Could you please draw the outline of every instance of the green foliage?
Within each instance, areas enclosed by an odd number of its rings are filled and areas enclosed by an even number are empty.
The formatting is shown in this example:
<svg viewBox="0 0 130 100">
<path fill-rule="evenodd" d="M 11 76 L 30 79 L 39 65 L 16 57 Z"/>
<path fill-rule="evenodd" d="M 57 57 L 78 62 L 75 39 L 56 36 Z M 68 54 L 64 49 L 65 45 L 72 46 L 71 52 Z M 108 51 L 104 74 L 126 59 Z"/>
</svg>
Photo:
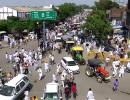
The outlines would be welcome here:
<svg viewBox="0 0 130 100">
<path fill-rule="evenodd" d="M 118 9 L 119 5 L 120 4 L 116 4 L 118 3 L 111 1 L 113 0 L 99 0 L 99 2 L 95 2 L 95 5 L 96 9 L 105 10 L 109 10 L 114 7 L 117 7 Z"/>
<path fill-rule="evenodd" d="M 8 31 L 10 33 L 21 33 L 25 30 L 23 29 L 27 29 L 29 31 L 27 32 L 32 31 L 33 31 L 35 27 L 34 21 L 29 20 L 25 21 L 21 21 L 17 18 L 15 17 L 11 17 L 6 21 L 0 21 L 0 31 Z"/>
<path fill-rule="evenodd" d="M 91 16 L 88 17 L 84 26 L 84 28 L 90 31 L 91 30 L 93 34 L 95 34 L 96 37 L 100 39 L 106 39 L 109 32 L 110 33 L 112 31 L 112 27 L 110 23 L 107 19 L 106 9 L 107 10 L 109 10 L 114 7 L 119 7 L 119 3 L 118 5 L 117 3 L 112 1 L 113 0 L 99 0 L 99 2 L 95 2 L 95 6 L 92 7 L 93 11 Z"/>
<path fill-rule="evenodd" d="M 78 6 L 81 7 L 83 9 L 87 9 L 91 8 L 87 5 L 83 4 Z"/>
<path fill-rule="evenodd" d="M 7 17 L 8 21 L 19 21 L 19 18 L 14 16 L 9 16 Z"/>
<path fill-rule="evenodd" d="M 5 21 L 0 21 L 0 31 L 7 31 L 7 22 Z"/>
<path fill-rule="evenodd" d="M 101 10 L 96 10 L 98 11 L 94 11 L 94 14 L 88 17 L 84 26 L 87 30 L 91 30 L 94 35 L 98 38 L 102 39 L 106 39 L 107 38 L 107 34 L 111 32 L 112 28 L 110 24 L 110 23 L 106 18 L 105 12 Z"/>
<path fill-rule="evenodd" d="M 59 6 L 59 15 L 58 15 L 60 20 L 65 20 L 65 19 L 74 15 L 82 11 L 82 6 L 78 6 L 73 3 L 65 3 Z"/>
</svg>

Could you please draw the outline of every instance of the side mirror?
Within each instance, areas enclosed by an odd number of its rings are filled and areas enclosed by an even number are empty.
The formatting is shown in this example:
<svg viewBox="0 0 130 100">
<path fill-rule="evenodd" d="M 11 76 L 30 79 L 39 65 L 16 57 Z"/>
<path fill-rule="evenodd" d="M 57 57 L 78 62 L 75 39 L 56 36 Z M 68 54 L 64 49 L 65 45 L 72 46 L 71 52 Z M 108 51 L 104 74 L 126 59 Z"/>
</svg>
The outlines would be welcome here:
<svg viewBox="0 0 130 100">
<path fill-rule="evenodd" d="M 16 96 L 18 93 L 15 93 Z"/>
</svg>

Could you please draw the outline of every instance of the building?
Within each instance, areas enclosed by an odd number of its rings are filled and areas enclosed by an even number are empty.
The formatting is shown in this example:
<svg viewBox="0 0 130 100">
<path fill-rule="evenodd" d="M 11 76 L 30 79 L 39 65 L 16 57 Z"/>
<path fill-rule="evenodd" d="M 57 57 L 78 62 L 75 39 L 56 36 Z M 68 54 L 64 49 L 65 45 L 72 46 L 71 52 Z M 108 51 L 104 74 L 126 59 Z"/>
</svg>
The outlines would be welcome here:
<svg viewBox="0 0 130 100">
<path fill-rule="evenodd" d="M 112 8 L 109 13 L 109 19 L 112 20 L 122 20 L 123 13 L 121 8 Z"/>
<path fill-rule="evenodd" d="M 0 20 L 7 20 L 8 18 L 8 16 L 12 16 L 20 18 L 22 20 L 26 20 L 30 18 L 30 12 L 33 11 L 50 11 L 54 8 L 53 7 L 51 4 L 50 6 L 40 7 L 36 7 L 22 6 L 16 6 L 4 7 L 0 8 Z"/>
<path fill-rule="evenodd" d="M 130 0 L 128 0 L 127 9 L 127 19 L 126 23 L 129 28 L 130 28 Z"/>
<path fill-rule="evenodd" d="M 30 12 L 30 7 L 24 6 L 18 7 L 20 6 L 15 6 L 17 7 L 10 7 L 16 10 L 17 12 L 17 17 L 21 19 L 21 20 L 25 20 L 29 19 L 30 14 L 29 16 Z"/>
<path fill-rule="evenodd" d="M 7 7 L 3 7 L 1 8 L 0 9 L 0 20 L 7 20 L 8 16 L 13 16 L 17 17 L 17 10 Z"/>
</svg>

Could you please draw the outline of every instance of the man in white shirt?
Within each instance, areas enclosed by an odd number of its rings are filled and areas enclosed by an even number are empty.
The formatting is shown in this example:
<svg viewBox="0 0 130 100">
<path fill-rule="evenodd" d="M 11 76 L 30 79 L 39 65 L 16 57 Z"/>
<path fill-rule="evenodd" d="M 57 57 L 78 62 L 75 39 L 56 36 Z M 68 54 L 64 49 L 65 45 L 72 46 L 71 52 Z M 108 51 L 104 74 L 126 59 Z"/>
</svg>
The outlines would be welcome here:
<svg viewBox="0 0 130 100">
<path fill-rule="evenodd" d="M 87 94 L 87 100 L 95 100 L 93 93 L 93 92 L 90 87 L 89 90 Z"/>
<path fill-rule="evenodd" d="M 106 63 L 106 67 L 108 67 L 110 62 L 110 57 L 106 57 L 105 61 Z"/>
<path fill-rule="evenodd" d="M 117 60 L 112 62 L 113 72 L 113 77 L 116 77 L 118 68 L 119 64 L 120 66 L 120 62 L 121 61 Z"/>
<path fill-rule="evenodd" d="M 38 71 L 39 76 L 39 80 L 41 80 L 43 75 L 42 71 L 43 70 L 39 67 L 37 71 Z"/>
<path fill-rule="evenodd" d="M 5 57 L 7 61 L 8 63 L 9 61 L 9 55 L 6 51 Z"/>
<path fill-rule="evenodd" d="M 124 76 L 125 68 L 126 68 L 123 64 L 120 66 L 119 73 L 119 78 Z"/>
<path fill-rule="evenodd" d="M 54 65 L 55 64 L 54 59 L 54 55 L 52 55 L 51 58 L 51 64 Z"/>
<path fill-rule="evenodd" d="M 45 70 L 45 72 L 49 72 L 50 71 L 48 62 L 46 60 L 44 64 Z"/>
</svg>

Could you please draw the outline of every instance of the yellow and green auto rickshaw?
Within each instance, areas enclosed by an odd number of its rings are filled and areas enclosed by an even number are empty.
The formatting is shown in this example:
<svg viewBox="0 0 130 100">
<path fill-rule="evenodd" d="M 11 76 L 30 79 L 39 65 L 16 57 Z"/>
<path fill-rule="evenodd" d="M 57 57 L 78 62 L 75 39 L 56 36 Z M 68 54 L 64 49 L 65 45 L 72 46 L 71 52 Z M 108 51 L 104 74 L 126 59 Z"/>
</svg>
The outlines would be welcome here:
<svg viewBox="0 0 130 100">
<path fill-rule="evenodd" d="M 77 63 L 81 65 L 85 65 L 86 63 L 86 62 L 83 56 L 83 48 L 80 46 L 75 46 L 71 48 L 71 53 L 73 58 Z"/>
</svg>

